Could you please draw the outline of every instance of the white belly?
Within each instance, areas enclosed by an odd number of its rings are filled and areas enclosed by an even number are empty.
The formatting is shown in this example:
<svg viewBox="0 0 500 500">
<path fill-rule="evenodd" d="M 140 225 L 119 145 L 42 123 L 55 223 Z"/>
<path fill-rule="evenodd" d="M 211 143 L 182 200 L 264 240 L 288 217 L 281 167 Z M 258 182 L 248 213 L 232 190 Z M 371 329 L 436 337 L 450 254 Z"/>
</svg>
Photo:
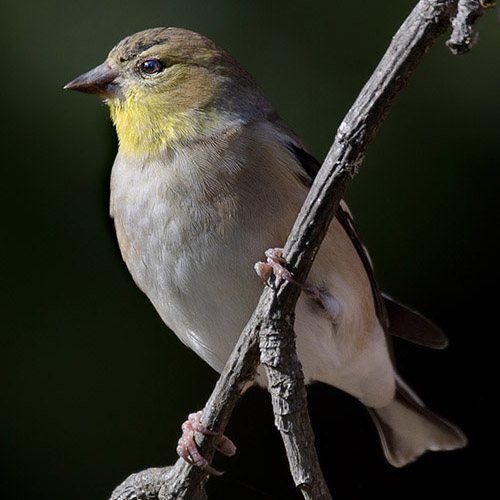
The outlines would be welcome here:
<svg viewBox="0 0 500 500">
<path fill-rule="evenodd" d="M 257 213 L 247 210 L 236 200 L 229 200 L 230 214 L 208 204 L 203 208 L 188 190 L 177 192 L 172 185 L 172 179 L 158 179 L 158 172 L 135 168 L 128 168 L 115 164 L 112 181 L 112 211 L 123 256 L 135 281 L 150 299 L 164 321 L 181 340 L 217 371 L 221 371 L 239 336 L 257 304 L 263 285 L 253 270 L 254 263 L 262 259 L 266 248 L 283 246 L 304 195 L 304 191 L 288 191 L 254 204 L 259 207 Z M 342 311 L 338 324 L 334 325 L 303 296 L 298 303 L 296 325 L 298 351 L 307 381 L 318 380 L 334 385 L 360 398 L 368 398 L 370 406 L 379 406 L 390 401 L 394 388 L 392 367 L 388 356 L 383 333 L 375 317 L 368 280 L 349 240 L 339 225 L 335 222 L 309 276 L 314 284 L 328 289 L 341 305 Z M 337 256 L 348 251 L 349 257 L 340 261 Z M 362 312 L 363 308 L 371 310 L 368 314 Z"/>
</svg>

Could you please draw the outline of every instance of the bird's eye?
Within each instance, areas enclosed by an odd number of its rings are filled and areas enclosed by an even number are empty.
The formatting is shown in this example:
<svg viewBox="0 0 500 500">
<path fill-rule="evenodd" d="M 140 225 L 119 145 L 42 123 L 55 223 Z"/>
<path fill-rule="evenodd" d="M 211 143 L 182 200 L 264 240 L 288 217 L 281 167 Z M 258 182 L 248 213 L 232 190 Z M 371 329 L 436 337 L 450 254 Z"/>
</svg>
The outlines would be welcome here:
<svg viewBox="0 0 500 500">
<path fill-rule="evenodd" d="M 143 74 L 150 75 L 155 75 L 161 72 L 165 67 L 163 63 L 160 60 L 156 59 L 148 59 L 150 60 L 143 61 L 140 65 L 140 70 Z"/>
</svg>

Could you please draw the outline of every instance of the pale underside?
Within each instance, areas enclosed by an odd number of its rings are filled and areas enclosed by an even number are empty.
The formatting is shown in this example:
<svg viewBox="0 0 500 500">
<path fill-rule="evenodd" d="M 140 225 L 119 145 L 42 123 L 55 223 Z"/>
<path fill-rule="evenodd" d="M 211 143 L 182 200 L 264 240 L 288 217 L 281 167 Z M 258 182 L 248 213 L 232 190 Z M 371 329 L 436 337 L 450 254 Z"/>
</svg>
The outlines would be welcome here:
<svg viewBox="0 0 500 500">
<path fill-rule="evenodd" d="M 190 143 L 189 153 L 182 147 L 162 153 L 158 159 L 129 157 L 119 152 L 113 168 L 111 208 L 123 257 L 138 286 L 146 293 L 165 322 L 187 346 L 191 348 L 216 370 L 221 371 L 239 336 L 255 307 L 264 286 L 252 269 L 267 248 L 283 246 L 308 190 L 299 179 L 303 172 L 284 142 L 291 138 L 267 121 L 249 125 L 234 124 L 215 138 Z M 377 319 L 370 282 L 363 265 L 349 237 L 334 219 L 309 276 L 310 282 L 333 297 L 340 306 L 340 314 L 335 322 L 313 301 L 303 294 L 297 303 L 296 316 L 297 349 L 307 381 L 323 381 L 348 392 L 372 407 L 386 406 L 394 396 L 395 376 L 386 345 L 385 335 Z"/>
</svg>

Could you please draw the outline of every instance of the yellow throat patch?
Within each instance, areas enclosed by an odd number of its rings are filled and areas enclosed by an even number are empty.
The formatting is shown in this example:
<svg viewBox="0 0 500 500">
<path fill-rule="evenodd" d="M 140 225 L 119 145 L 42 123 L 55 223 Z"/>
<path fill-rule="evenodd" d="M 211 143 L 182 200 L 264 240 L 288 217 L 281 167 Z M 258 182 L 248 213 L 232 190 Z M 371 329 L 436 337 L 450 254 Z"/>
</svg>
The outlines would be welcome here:
<svg viewBox="0 0 500 500">
<path fill-rule="evenodd" d="M 173 147 L 177 141 L 196 137 L 213 117 L 211 113 L 202 108 L 210 99 L 213 95 L 213 80 L 200 68 L 195 68 L 194 71 L 183 71 L 173 76 L 168 85 L 160 89 L 152 89 L 145 86 L 135 86 L 125 91 L 125 98 L 115 98 L 106 100 L 109 107 L 112 120 L 117 132 L 121 152 L 128 154 L 153 154 L 164 148 Z"/>
</svg>

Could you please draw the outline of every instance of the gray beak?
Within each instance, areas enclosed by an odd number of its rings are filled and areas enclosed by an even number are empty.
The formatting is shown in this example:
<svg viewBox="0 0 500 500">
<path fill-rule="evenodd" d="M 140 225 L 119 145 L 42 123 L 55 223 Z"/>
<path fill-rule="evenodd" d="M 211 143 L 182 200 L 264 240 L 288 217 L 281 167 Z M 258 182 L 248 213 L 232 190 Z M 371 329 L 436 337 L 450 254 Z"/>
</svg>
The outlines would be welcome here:
<svg viewBox="0 0 500 500">
<path fill-rule="evenodd" d="M 64 89 L 78 91 L 95 95 L 106 98 L 115 97 L 119 92 L 119 85 L 115 80 L 119 74 L 116 70 L 112 70 L 106 62 L 81 75 L 64 86 Z"/>
</svg>

